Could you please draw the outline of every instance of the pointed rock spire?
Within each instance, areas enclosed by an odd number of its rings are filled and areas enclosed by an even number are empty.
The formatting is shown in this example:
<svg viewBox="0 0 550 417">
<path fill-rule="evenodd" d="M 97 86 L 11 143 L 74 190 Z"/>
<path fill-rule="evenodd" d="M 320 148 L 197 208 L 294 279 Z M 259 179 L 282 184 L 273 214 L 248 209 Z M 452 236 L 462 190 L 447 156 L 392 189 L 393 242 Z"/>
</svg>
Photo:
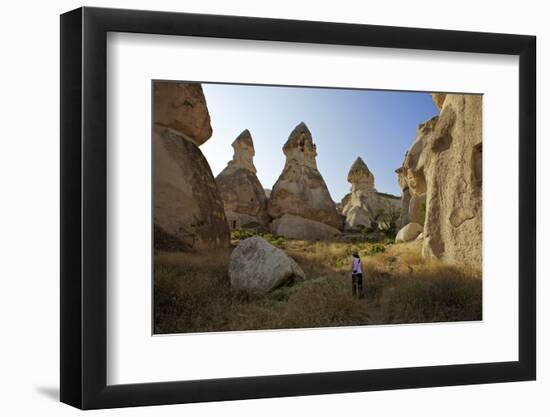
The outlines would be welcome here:
<svg viewBox="0 0 550 417">
<path fill-rule="evenodd" d="M 232 144 L 234 151 L 233 159 L 229 161 L 226 169 L 230 169 L 233 170 L 242 168 L 250 171 L 256 174 L 256 169 L 253 162 L 253 158 L 255 153 L 252 137 L 248 129 L 246 129 L 239 134 Z"/>
<path fill-rule="evenodd" d="M 232 146 L 234 149 L 240 147 L 249 147 L 254 148 L 252 137 L 250 132 L 247 128 L 240 133 L 234 141 L 233 140 Z"/>
<path fill-rule="evenodd" d="M 280 221 L 272 223 L 274 233 L 291 237 L 287 232 L 293 229 L 292 238 L 296 238 L 300 235 L 302 239 L 311 239 L 315 234 L 310 231 L 312 223 L 319 223 L 317 228 L 325 230 L 327 224 L 336 235 L 343 224 L 341 216 L 337 213 L 335 204 L 332 199 L 323 178 L 316 165 L 316 159 L 317 151 L 311 133 L 305 123 L 301 122 L 291 132 L 283 148 L 286 159 L 285 166 L 281 175 L 273 187 L 268 204 L 268 211 L 271 217 Z M 302 224 L 301 229 L 296 226 L 301 218 Z M 292 222 L 287 215 L 294 216 Z"/>
<path fill-rule="evenodd" d="M 377 192 L 374 186 L 374 176 L 365 163 L 359 156 L 354 162 L 351 167 L 348 174 L 347 180 L 352 185 L 350 193 L 345 196 L 341 203 L 342 213 L 346 218 L 345 222 L 347 230 L 354 230 L 360 226 L 368 228 L 372 227 L 376 223 L 377 217 L 380 212 L 384 212 L 389 213 L 400 209 L 401 201 L 399 197 Z M 381 223 L 377 225 L 380 227 Z"/>
<path fill-rule="evenodd" d="M 348 182 L 352 184 L 352 191 L 359 188 L 363 189 L 367 191 L 375 191 L 374 182 L 374 175 L 370 171 L 367 166 L 364 162 L 361 157 L 358 157 L 352 165 L 348 173 L 348 177 L 347 178 Z"/>
<path fill-rule="evenodd" d="M 233 159 L 229 161 L 227 167 L 215 178 L 224 204 L 226 218 L 231 229 L 244 227 L 264 230 L 269 220 L 267 212 L 267 198 L 261 184 L 256 175 L 256 169 L 253 162 L 254 148 L 252 137 L 248 130 L 243 130 L 232 143 L 234 151 Z"/>
<path fill-rule="evenodd" d="M 295 160 L 304 165 L 317 169 L 316 162 L 317 151 L 316 150 L 316 146 L 313 142 L 312 134 L 304 122 L 302 122 L 296 126 L 290 134 L 287 141 L 283 147 L 283 151 L 286 157 L 287 165 L 290 161 Z"/>
</svg>

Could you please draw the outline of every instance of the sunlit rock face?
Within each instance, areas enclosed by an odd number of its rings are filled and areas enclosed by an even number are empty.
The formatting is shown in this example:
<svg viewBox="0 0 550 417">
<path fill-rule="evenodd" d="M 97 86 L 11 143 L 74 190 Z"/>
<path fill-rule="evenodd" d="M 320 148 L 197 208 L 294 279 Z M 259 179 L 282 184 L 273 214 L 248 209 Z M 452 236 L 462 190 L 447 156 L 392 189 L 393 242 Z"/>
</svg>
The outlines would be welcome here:
<svg viewBox="0 0 550 417">
<path fill-rule="evenodd" d="M 429 145 L 430 156 L 425 175 L 429 184 L 426 199 L 426 220 L 424 228 L 424 239 L 423 254 L 427 257 L 435 257 L 458 263 L 467 263 L 480 269 L 482 264 L 482 173 L 481 169 L 482 151 L 482 95 L 447 95 L 443 101 L 439 118 Z"/>
<path fill-rule="evenodd" d="M 228 223 L 231 229 L 246 228 L 261 230 L 266 229 L 270 219 L 267 213 L 267 197 L 262 185 L 256 175 L 256 169 L 253 162 L 255 152 L 252 137 L 249 131 L 245 129 L 235 140 L 232 144 L 234 151 L 233 157 L 224 170 L 215 178 L 222 198 Z"/>
<path fill-rule="evenodd" d="M 229 231 L 222 201 L 208 162 L 197 145 L 206 141 L 212 133 L 207 106 L 200 84 L 192 83 L 162 83 L 154 83 L 154 118 L 153 135 L 154 181 L 154 247 L 158 250 L 181 250 L 186 251 L 229 246 Z"/>
<path fill-rule="evenodd" d="M 278 219 L 287 214 L 321 223 L 341 231 L 343 224 L 343 218 L 337 211 L 321 173 L 318 171 L 316 162 L 317 150 L 310 132 L 306 125 L 302 122 L 293 130 L 283 148 L 286 159 L 285 166 L 282 173 L 273 187 L 268 202 L 268 213 L 274 219 Z"/>
<path fill-rule="evenodd" d="M 435 258 L 454 263 L 465 264 L 481 269 L 482 261 L 482 95 L 434 94 L 433 99 L 440 111 L 439 115 L 419 126 L 416 139 L 407 154 L 401 168 L 397 170 L 399 181 L 404 191 L 408 190 L 410 197 L 408 213 L 408 221 L 415 221 L 423 225 L 423 255 L 428 258 Z"/>
<path fill-rule="evenodd" d="M 168 82 L 156 81 L 153 86 L 154 102 L 154 121 L 155 125 L 167 127 L 177 132 L 195 145 L 199 146 L 208 140 L 212 135 L 212 130 L 209 114 L 205 97 L 200 83 L 175 82 Z"/>
<path fill-rule="evenodd" d="M 264 294 L 281 286 L 291 284 L 306 277 L 304 272 L 297 263 L 282 250 L 272 245 L 263 238 L 259 236 L 254 236 L 240 242 L 231 255 L 228 273 L 231 285 L 235 289 L 247 291 L 260 294 Z"/>
<path fill-rule="evenodd" d="M 401 202 L 399 197 L 377 192 L 375 185 L 375 178 L 362 159 L 358 157 L 350 168 L 347 179 L 351 186 L 351 192 L 344 197 L 341 203 L 342 213 L 345 217 L 345 225 L 346 229 L 351 230 L 360 227 L 370 228 L 375 223 L 382 213 L 388 213 L 401 210 Z"/>
<path fill-rule="evenodd" d="M 427 186 L 424 168 L 425 168 L 428 155 L 425 151 L 426 144 L 430 141 L 439 117 L 436 116 L 426 122 L 419 125 L 417 129 L 415 140 L 407 152 L 402 166 L 396 170 L 398 177 L 398 181 L 402 189 L 402 212 L 399 226 L 403 227 L 412 222 L 417 224 L 424 225 L 426 212 L 426 198 Z"/>
</svg>

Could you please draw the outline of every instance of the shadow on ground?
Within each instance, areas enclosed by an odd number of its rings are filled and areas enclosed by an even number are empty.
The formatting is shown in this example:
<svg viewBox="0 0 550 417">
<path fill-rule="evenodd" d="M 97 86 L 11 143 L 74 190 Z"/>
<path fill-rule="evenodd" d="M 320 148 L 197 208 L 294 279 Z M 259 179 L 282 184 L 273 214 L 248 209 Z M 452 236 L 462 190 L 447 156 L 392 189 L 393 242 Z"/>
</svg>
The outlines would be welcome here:
<svg viewBox="0 0 550 417">
<path fill-rule="evenodd" d="M 48 387 L 38 387 L 37 386 L 36 391 L 45 397 L 49 398 L 51 400 L 58 402 L 60 397 L 60 392 L 59 387 L 55 386 L 50 386 Z"/>
</svg>

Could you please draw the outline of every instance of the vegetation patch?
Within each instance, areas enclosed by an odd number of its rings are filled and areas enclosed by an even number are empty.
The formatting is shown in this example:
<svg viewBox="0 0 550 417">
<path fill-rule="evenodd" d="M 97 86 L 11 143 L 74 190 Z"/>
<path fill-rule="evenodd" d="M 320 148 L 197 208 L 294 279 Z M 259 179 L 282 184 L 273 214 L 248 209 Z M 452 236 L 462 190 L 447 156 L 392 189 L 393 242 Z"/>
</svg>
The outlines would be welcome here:
<svg viewBox="0 0 550 417">
<path fill-rule="evenodd" d="M 307 275 L 306 279 L 279 288 L 265 295 L 254 295 L 231 288 L 227 272 L 232 248 L 201 253 L 179 253 L 159 252 L 155 254 L 154 307 L 154 333 L 174 333 L 265 329 L 304 328 L 406 323 L 416 323 L 482 320 L 482 285 L 480 272 L 424 259 L 420 256 L 421 242 L 395 245 L 388 241 L 370 242 L 312 242 L 282 239 L 279 243 L 289 255 L 297 261 Z M 357 299 L 352 296 L 350 263 L 352 250 L 358 250 L 362 258 L 365 298 Z M 276 242 L 279 238 L 265 234 L 266 239 Z"/>
</svg>

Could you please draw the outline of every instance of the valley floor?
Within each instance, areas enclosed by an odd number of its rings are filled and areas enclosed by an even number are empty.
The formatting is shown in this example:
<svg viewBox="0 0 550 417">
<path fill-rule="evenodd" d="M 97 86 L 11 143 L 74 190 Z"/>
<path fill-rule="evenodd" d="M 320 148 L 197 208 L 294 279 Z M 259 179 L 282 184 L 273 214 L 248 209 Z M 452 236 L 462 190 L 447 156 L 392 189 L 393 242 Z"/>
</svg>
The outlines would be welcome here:
<svg viewBox="0 0 550 417">
<path fill-rule="evenodd" d="M 154 334 L 220 331 L 302 328 L 482 320 L 482 281 L 480 272 L 435 261 L 426 261 L 421 256 L 421 241 L 395 245 L 388 241 L 376 242 L 310 242 L 267 237 L 298 262 L 308 277 L 292 285 L 279 288 L 261 297 L 231 289 L 227 272 L 232 248 L 195 254 L 161 252 L 155 253 L 154 304 Z M 350 267 L 352 249 L 359 250 L 364 270 L 364 299 L 355 299 L 352 295 Z"/>
</svg>

